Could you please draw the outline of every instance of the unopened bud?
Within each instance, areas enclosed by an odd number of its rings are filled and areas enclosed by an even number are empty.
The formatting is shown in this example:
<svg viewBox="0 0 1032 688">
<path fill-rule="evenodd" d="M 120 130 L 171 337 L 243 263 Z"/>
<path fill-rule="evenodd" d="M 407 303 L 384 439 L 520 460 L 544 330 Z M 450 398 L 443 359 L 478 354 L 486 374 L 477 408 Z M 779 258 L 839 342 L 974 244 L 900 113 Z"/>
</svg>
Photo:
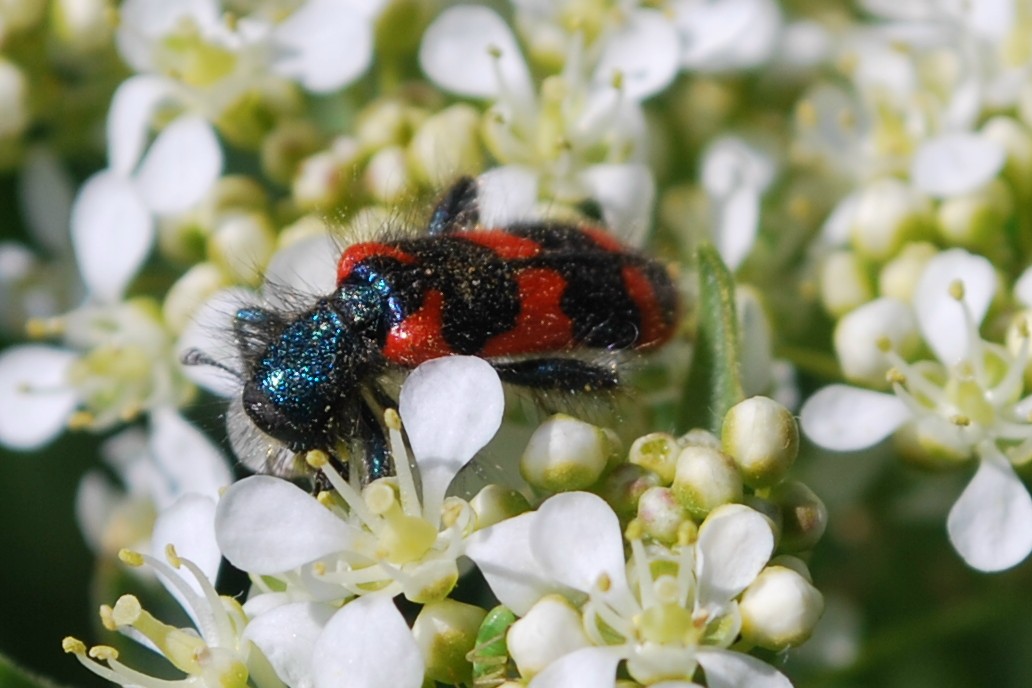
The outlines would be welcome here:
<svg viewBox="0 0 1032 688">
<path fill-rule="evenodd" d="M 748 642 L 769 650 L 778 651 L 801 644 L 809 638 L 823 611 L 824 604 L 822 594 L 803 576 L 794 569 L 782 566 L 768 566 L 756 577 L 743 594 L 738 606 L 742 619 L 742 636 Z"/>
<path fill-rule="evenodd" d="M 683 449 L 678 457 L 674 481 L 672 486 L 673 492 L 693 517 L 701 518 L 720 505 L 729 503 L 740 502 L 743 494 L 742 478 L 733 459 L 719 450 L 705 447 L 690 446 Z"/>
<path fill-rule="evenodd" d="M 554 492 L 586 489 L 599 480 L 616 449 L 611 435 L 603 429 L 563 414 L 557 414 L 538 426 L 530 439 L 520 461 L 520 472 L 524 479 L 533 486 Z"/>
<path fill-rule="evenodd" d="M 768 397 L 756 396 L 740 402 L 731 408 L 725 416 L 722 431 L 723 450 L 732 457 L 740 469 L 744 482 L 752 487 L 768 486 L 778 483 L 787 473 L 798 455 L 799 443 L 798 427 L 794 417 L 788 409 Z"/>
<path fill-rule="evenodd" d="M 495 484 L 490 484 L 481 489 L 468 503 L 476 515 L 475 529 L 479 530 L 530 510 L 530 504 L 522 494 L 510 488 Z"/>
<path fill-rule="evenodd" d="M 780 510 L 782 517 L 782 534 L 779 549 L 785 552 L 800 552 L 812 549 L 824 534 L 827 524 L 827 509 L 818 496 L 806 485 L 797 481 L 786 481 L 774 487 L 771 492 L 770 499 Z"/>
<path fill-rule="evenodd" d="M 622 464 L 606 476 L 597 490 L 598 494 L 610 505 L 621 520 L 625 522 L 636 515 L 638 507 L 638 502 L 642 494 L 650 488 L 662 485 L 662 480 L 657 474 L 638 465 L 630 464 Z"/>
<path fill-rule="evenodd" d="M 858 200 L 851 230 L 852 243 L 860 254 L 872 260 L 883 261 L 895 255 L 906 242 L 927 238 L 933 225 L 931 203 L 922 193 L 898 179 L 882 178 L 868 185 L 862 192 Z"/>
<path fill-rule="evenodd" d="M 668 433 L 656 432 L 638 438 L 632 444 L 629 451 L 628 461 L 632 464 L 641 466 L 657 474 L 667 486 L 672 483 L 675 475 L 677 457 L 680 451 L 680 447 L 674 437 Z"/>
<path fill-rule="evenodd" d="M 524 679 L 530 679 L 554 661 L 576 650 L 593 645 L 584 632 L 580 613 L 564 598 L 558 595 L 548 595 L 539 600 L 524 616 L 510 627 L 507 638 L 509 652 Z"/>
<path fill-rule="evenodd" d="M 477 632 L 486 615 L 486 611 L 480 607 L 448 599 L 424 605 L 413 625 L 412 633 L 424 657 L 427 677 L 431 680 L 450 685 L 470 684 L 472 680 L 472 666 L 466 657 L 476 644 Z"/>
<path fill-rule="evenodd" d="M 843 250 L 830 254 L 821 265 L 819 277 L 819 290 L 822 303 L 826 311 L 834 317 L 839 317 L 867 302 L 875 295 L 864 263 L 855 252 Z"/>
<path fill-rule="evenodd" d="M 836 353 L 844 375 L 848 380 L 876 388 L 887 387 L 886 374 L 893 364 L 885 352 L 890 349 L 905 358 L 914 353 L 922 343 L 912 307 L 906 303 L 892 298 L 880 298 L 865 304 L 842 317 L 836 326 L 833 339 Z"/>
<path fill-rule="evenodd" d="M 637 518 L 644 530 L 645 534 L 664 544 L 671 545 L 677 542 L 680 527 L 689 517 L 687 511 L 669 487 L 653 487 L 645 492 L 639 500 Z"/>
</svg>

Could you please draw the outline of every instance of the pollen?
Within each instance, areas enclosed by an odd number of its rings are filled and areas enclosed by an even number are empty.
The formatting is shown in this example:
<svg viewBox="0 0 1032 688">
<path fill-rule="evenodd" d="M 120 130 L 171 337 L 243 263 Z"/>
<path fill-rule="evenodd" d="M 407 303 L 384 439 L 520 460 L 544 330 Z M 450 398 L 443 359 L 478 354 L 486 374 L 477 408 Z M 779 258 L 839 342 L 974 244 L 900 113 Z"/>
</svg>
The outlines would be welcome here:
<svg viewBox="0 0 1032 688">
<path fill-rule="evenodd" d="M 65 653 L 70 653 L 80 655 L 86 654 L 86 645 L 80 640 L 72 636 L 67 636 L 62 641 L 62 648 Z"/>
</svg>

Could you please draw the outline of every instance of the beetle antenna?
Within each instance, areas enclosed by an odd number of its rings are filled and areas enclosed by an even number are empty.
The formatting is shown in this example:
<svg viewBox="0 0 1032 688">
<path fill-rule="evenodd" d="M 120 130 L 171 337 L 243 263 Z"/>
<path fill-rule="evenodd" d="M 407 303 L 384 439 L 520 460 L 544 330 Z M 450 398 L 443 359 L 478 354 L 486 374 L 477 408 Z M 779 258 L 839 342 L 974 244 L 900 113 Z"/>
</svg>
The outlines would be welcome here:
<svg viewBox="0 0 1032 688">
<path fill-rule="evenodd" d="M 215 367 L 226 372 L 242 382 L 243 378 L 241 373 L 216 360 L 204 352 L 196 348 L 192 348 L 183 353 L 181 360 L 182 364 L 188 366 L 205 365 Z"/>
</svg>

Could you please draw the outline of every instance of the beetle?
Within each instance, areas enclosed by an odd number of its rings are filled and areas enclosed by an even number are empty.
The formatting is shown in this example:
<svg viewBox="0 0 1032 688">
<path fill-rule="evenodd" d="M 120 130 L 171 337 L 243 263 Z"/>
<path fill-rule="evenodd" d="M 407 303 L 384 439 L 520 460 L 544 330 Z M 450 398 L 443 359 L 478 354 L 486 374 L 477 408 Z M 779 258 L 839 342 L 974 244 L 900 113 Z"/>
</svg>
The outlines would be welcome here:
<svg viewBox="0 0 1032 688">
<path fill-rule="evenodd" d="M 600 227 L 542 220 L 486 229 L 479 224 L 476 180 L 463 177 L 448 190 L 431 214 L 425 234 L 412 237 L 352 244 L 341 253 L 335 290 L 299 313 L 288 314 L 257 306 L 239 307 L 233 319 L 233 335 L 242 363 L 242 390 L 228 412 L 229 437 L 236 454 L 251 469 L 288 477 L 302 472 L 300 457 L 310 450 L 321 450 L 344 465 L 346 455 L 360 455 L 364 481 L 392 474 L 391 459 L 382 423 L 383 411 L 397 405 L 386 381 L 393 372 L 408 370 L 429 359 L 456 354 L 481 356 L 494 367 L 503 382 L 534 389 L 575 394 L 615 388 L 619 383 L 618 367 L 602 353 L 655 348 L 672 338 L 682 309 L 673 277 L 662 263 L 624 245 Z M 187 363 L 215 363 L 203 354 L 192 352 Z"/>
</svg>

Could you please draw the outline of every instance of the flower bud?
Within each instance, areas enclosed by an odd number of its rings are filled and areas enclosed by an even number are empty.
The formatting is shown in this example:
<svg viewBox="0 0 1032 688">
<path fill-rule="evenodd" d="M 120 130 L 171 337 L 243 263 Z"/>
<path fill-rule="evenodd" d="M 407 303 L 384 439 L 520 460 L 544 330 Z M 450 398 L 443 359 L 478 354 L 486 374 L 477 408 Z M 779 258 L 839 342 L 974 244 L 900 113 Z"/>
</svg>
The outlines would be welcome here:
<svg viewBox="0 0 1032 688">
<path fill-rule="evenodd" d="M 280 123 L 262 139 L 260 154 L 262 170 L 268 178 L 284 186 L 289 186 L 304 158 L 317 152 L 323 143 L 321 135 L 313 123 L 302 120 L 292 120 Z"/>
<path fill-rule="evenodd" d="M 674 437 L 668 433 L 656 432 L 641 436 L 633 442 L 630 448 L 628 459 L 629 463 L 640 466 L 653 472 L 658 475 L 664 484 L 669 485 L 673 480 L 676 468 L 677 457 L 680 451 L 680 447 Z"/>
<path fill-rule="evenodd" d="M 672 488 L 676 496 L 694 518 L 702 518 L 713 509 L 723 504 L 741 501 L 743 493 L 742 478 L 732 458 L 719 450 L 706 447 L 690 446 L 683 449 L 678 457 L 675 475 Z"/>
<path fill-rule="evenodd" d="M 14 138 L 22 134 L 31 119 L 28 104 L 28 86 L 25 75 L 21 69 L 14 63 L 6 59 L 0 58 L 0 138 Z"/>
<path fill-rule="evenodd" d="M 756 290 L 745 286 L 738 286 L 735 291 L 736 313 L 738 321 L 741 356 L 740 378 L 746 395 L 762 394 L 770 390 L 772 382 L 772 365 L 773 359 L 771 326 L 759 294 Z"/>
<path fill-rule="evenodd" d="M 219 290 L 227 286 L 227 282 L 223 273 L 213 263 L 203 262 L 192 267 L 176 281 L 168 291 L 162 306 L 164 320 L 172 331 L 179 332 L 188 325 L 197 309 Z"/>
<path fill-rule="evenodd" d="M 925 242 L 912 242 L 904 246 L 900 251 L 897 256 L 884 265 L 878 276 L 878 288 L 881 295 L 887 297 L 910 303 L 918 281 L 928 261 L 938 254 L 938 249 L 932 244 Z"/>
<path fill-rule="evenodd" d="M 274 230 L 268 218 L 263 214 L 252 212 L 237 212 L 228 214 L 220 219 L 214 232 L 208 242 L 208 253 L 213 263 L 224 271 L 230 281 L 255 286 L 261 282 L 263 271 L 273 252 L 276 239 Z"/>
<path fill-rule="evenodd" d="M 422 608 L 413 625 L 412 633 L 424 657 L 427 677 L 435 681 L 449 685 L 470 684 L 472 680 L 472 666 L 465 656 L 475 647 L 478 630 L 486 615 L 486 611 L 479 607 L 448 599 L 428 604 Z"/>
<path fill-rule="evenodd" d="M 409 141 L 413 133 L 426 117 L 425 111 L 396 99 L 384 98 L 367 105 L 358 116 L 355 127 L 357 139 L 362 149 L 371 153 L 391 147 L 403 146 Z"/>
<path fill-rule="evenodd" d="M 768 397 L 756 396 L 740 402 L 731 408 L 724 417 L 722 432 L 723 451 L 731 456 L 737 464 L 745 483 L 752 487 L 761 487 L 776 484 L 786 475 L 798 455 L 799 443 L 798 427 L 794 417 L 788 409 Z"/>
<path fill-rule="evenodd" d="M 467 104 L 456 104 L 428 118 L 419 128 L 407 148 L 413 175 L 426 184 L 436 185 L 445 179 L 450 179 L 465 174 L 475 174 L 483 168 L 484 162 L 479 136 L 480 114 Z"/>
<path fill-rule="evenodd" d="M 879 261 L 883 261 L 895 255 L 906 242 L 926 238 L 932 225 L 932 211 L 930 202 L 924 195 L 900 180 L 889 178 L 883 178 L 868 185 L 859 195 L 851 229 L 852 244 L 862 256 Z"/>
<path fill-rule="evenodd" d="M 369 194 L 382 203 L 389 204 L 398 202 L 409 189 L 411 180 L 404 149 L 396 146 L 379 150 L 368 162 L 363 177 L 363 185 Z"/>
<path fill-rule="evenodd" d="M 1006 348 L 1014 358 L 1020 356 L 1023 346 L 1032 349 L 1032 310 L 1026 309 L 1019 312 L 1012 317 L 1007 329 L 1005 337 Z M 1032 389 L 1032 360 L 1026 366 L 1024 373 L 1025 389 Z"/>
<path fill-rule="evenodd" d="M 677 439 L 678 443 L 683 447 L 688 446 L 708 447 L 719 450 L 722 446 L 721 440 L 715 435 L 707 430 L 700 428 L 693 428 Z"/>
<path fill-rule="evenodd" d="M 863 262 L 855 252 L 842 250 L 832 253 L 821 264 L 819 276 L 819 293 L 824 308 L 831 316 L 838 317 L 869 301 L 874 296 L 872 286 Z"/>
<path fill-rule="evenodd" d="M 771 491 L 770 499 L 780 510 L 782 519 L 781 538 L 778 549 L 785 552 L 798 552 L 812 549 L 824 534 L 827 524 L 827 509 L 818 496 L 806 485 L 798 481 L 786 481 L 775 486 Z"/>
<path fill-rule="evenodd" d="M 644 530 L 645 534 L 666 545 L 671 545 L 677 542 L 680 527 L 689 517 L 687 511 L 678 500 L 670 488 L 660 486 L 651 488 L 643 493 L 638 504 L 637 518 Z"/>
<path fill-rule="evenodd" d="M 621 520 L 625 522 L 636 515 L 640 497 L 648 489 L 662 484 L 661 478 L 655 473 L 637 465 L 626 463 L 620 465 L 605 477 L 597 491 L 599 495 L 610 505 Z"/>
<path fill-rule="evenodd" d="M 554 492 L 585 489 L 598 481 L 616 449 L 612 436 L 603 429 L 563 414 L 556 414 L 540 425 L 532 435 L 520 461 L 520 474 L 532 486 Z"/>
<path fill-rule="evenodd" d="M 560 657 L 593 644 L 584 632 L 580 613 L 561 595 L 547 595 L 540 600 L 519 620 L 510 627 L 507 636 L 507 645 L 511 656 L 524 679 L 529 679 Z"/>
<path fill-rule="evenodd" d="M 1000 228 L 1004 226 L 1014 212 L 1014 199 L 1007 185 L 999 179 L 993 179 L 976 190 L 944 199 L 937 210 L 939 233 L 947 244 L 960 246 L 992 255 L 1000 253 Z"/>
<path fill-rule="evenodd" d="M 510 488 L 495 484 L 489 484 L 479 491 L 468 503 L 476 515 L 475 529 L 479 530 L 530 510 L 530 504 L 522 494 Z"/>
<path fill-rule="evenodd" d="M 891 298 L 880 298 L 865 304 L 842 317 L 836 325 L 833 338 L 836 354 L 844 375 L 848 380 L 874 388 L 887 388 L 886 372 L 893 366 L 886 352 L 891 349 L 905 358 L 916 352 L 921 345 L 921 340 L 913 310 L 908 304 Z"/>
<path fill-rule="evenodd" d="M 742 636 L 746 641 L 769 650 L 778 651 L 801 644 L 809 638 L 823 611 L 823 596 L 807 579 L 791 568 L 776 565 L 765 567 L 742 595 L 739 605 L 742 621 Z"/>
<path fill-rule="evenodd" d="M 986 139 L 1002 146 L 1007 154 L 1003 175 L 1010 183 L 1015 192 L 1027 197 L 1032 186 L 1032 133 L 1018 121 L 1008 116 L 997 116 L 989 120 L 983 127 L 981 133 Z M 1026 88 L 1026 92 L 1032 95 L 1032 91 Z"/>
<path fill-rule="evenodd" d="M 53 34 L 62 44 L 75 52 L 83 53 L 99 51 L 110 44 L 114 27 L 113 12 L 108 0 L 57 0 L 51 6 L 51 22 Z M 38 3 L 41 8 L 44 3 Z"/>
<path fill-rule="evenodd" d="M 302 211 L 325 209 L 334 205 L 346 196 L 347 190 L 354 179 L 359 153 L 358 143 L 354 139 L 343 137 L 335 140 L 330 150 L 320 152 L 306 158 L 300 163 L 292 183 L 292 193 L 294 201 Z"/>
</svg>

